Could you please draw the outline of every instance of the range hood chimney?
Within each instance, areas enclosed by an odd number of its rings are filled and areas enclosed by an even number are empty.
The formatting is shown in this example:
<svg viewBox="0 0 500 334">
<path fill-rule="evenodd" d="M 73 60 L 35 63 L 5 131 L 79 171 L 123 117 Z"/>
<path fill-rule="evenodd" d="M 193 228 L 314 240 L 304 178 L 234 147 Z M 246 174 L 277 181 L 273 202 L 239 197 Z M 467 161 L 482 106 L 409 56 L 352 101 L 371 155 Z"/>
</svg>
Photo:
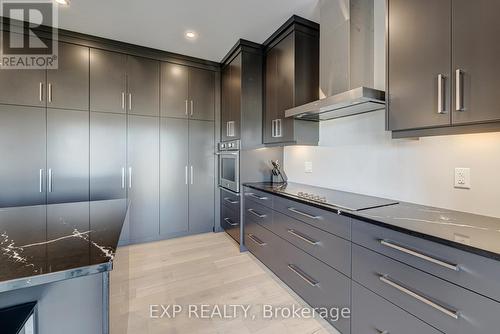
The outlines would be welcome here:
<svg viewBox="0 0 500 334">
<path fill-rule="evenodd" d="M 379 110 L 385 108 L 385 92 L 374 88 L 374 12 L 374 0 L 321 0 L 320 7 L 320 93 L 324 98 L 310 103 L 286 110 L 285 116 L 299 119 L 317 121 L 333 119 Z"/>
</svg>

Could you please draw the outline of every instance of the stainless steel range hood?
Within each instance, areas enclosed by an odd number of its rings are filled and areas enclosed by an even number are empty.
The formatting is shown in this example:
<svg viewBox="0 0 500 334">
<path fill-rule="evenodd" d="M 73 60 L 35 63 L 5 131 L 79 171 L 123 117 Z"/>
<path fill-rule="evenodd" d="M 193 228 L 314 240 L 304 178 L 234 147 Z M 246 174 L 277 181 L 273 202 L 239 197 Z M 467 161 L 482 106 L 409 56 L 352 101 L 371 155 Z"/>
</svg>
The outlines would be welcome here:
<svg viewBox="0 0 500 334">
<path fill-rule="evenodd" d="M 374 88 L 374 49 L 375 45 L 374 36 L 374 0 L 322 0 L 320 7 L 320 81 L 321 95 L 326 97 L 322 99 L 286 110 L 285 116 L 305 120 L 322 121 L 380 110 L 385 108 L 385 92 Z"/>
<path fill-rule="evenodd" d="M 290 109 L 285 112 L 286 117 L 294 117 L 300 119 L 318 121 L 327 120 L 365 113 L 378 110 L 385 108 L 385 92 L 371 88 L 365 87 L 360 87 L 341 93 L 316 101 Z"/>
</svg>

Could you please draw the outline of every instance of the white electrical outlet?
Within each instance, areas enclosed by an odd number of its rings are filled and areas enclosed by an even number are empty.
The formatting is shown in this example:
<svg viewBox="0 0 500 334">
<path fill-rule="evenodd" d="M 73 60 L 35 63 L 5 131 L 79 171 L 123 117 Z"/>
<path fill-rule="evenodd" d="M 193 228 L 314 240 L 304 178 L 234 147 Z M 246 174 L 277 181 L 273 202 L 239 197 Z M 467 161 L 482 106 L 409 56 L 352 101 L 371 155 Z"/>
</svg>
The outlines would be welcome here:
<svg viewBox="0 0 500 334">
<path fill-rule="evenodd" d="M 472 188 L 471 187 L 471 183 L 470 168 L 455 168 L 455 188 L 468 189 Z"/>
<path fill-rule="evenodd" d="M 312 162 L 308 161 L 307 160 L 304 164 L 304 172 L 307 173 L 312 173 L 313 171 L 313 167 Z"/>
</svg>

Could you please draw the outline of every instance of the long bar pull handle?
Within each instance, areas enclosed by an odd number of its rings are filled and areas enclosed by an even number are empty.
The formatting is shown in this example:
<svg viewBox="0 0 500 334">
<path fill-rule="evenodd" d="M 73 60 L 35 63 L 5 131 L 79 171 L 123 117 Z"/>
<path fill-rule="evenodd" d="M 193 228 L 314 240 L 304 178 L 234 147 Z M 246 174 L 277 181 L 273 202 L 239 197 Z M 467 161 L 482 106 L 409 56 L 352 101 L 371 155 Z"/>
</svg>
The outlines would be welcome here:
<svg viewBox="0 0 500 334">
<path fill-rule="evenodd" d="M 132 95 L 130 92 L 128 95 L 128 106 L 129 110 L 132 110 Z"/>
<path fill-rule="evenodd" d="M 252 234 L 248 234 L 249 239 L 253 241 L 255 243 L 260 246 L 265 246 L 268 244 L 264 242 L 254 235 Z"/>
<path fill-rule="evenodd" d="M 50 82 L 48 85 L 48 102 L 51 103 L 52 101 L 52 85 Z"/>
<path fill-rule="evenodd" d="M 273 138 L 276 137 L 276 120 L 272 120 L 272 136 Z"/>
<path fill-rule="evenodd" d="M 246 210 L 255 216 L 259 218 L 261 218 L 261 219 L 266 217 L 266 215 L 257 213 L 256 211 L 252 209 L 250 209 Z"/>
<path fill-rule="evenodd" d="M 191 164 L 190 169 L 190 184 L 193 185 L 194 183 L 194 174 L 193 167 Z"/>
<path fill-rule="evenodd" d="M 282 121 L 281 119 L 277 119 L 276 122 L 276 137 L 282 137 Z"/>
<path fill-rule="evenodd" d="M 225 201 L 231 204 L 237 204 L 240 202 L 238 201 L 232 201 L 229 197 L 225 197 L 227 198 L 224 198 L 224 202 Z"/>
<path fill-rule="evenodd" d="M 248 193 L 245 195 L 261 200 L 266 200 L 269 198 L 265 197 L 262 197 L 257 195 L 253 193 Z"/>
<path fill-rule="evenodd" d="M 52 170 L 50 167 L 48 170 L 48 192 L 52 192 Z"/>
<path fill-rule="evenodd" d="M 379 243 L 384 246 L 397 250 L 404 253 L 424 260 L 438 265 L 451 270 L 455 271 L 459 271 L 460 269 L 459 265 L 449 263 L 435 258 L 415 251 L 413 250 L 397 244 L 386 240 L 379 240 Z"/>
<path fill-rule="evenodd" d="M 379 278 L 382 282 L 419 301 L 447 315 L 454 319 L 458 319 L 459 315 L 458 311 L 452 310 L 433 301 L 421 295 L 416 293 L 405 287 L 389 279 L 387 275 L 380 275 Z"/>
<path fill-rule="evenodd" d="M 185 115 L 188 116 L 188 101 L 186 98 L 185 103 Z"/>
<path fill-rule="evenodd" d="M 129 189 L 133 188 L 132 187 L 132 167 L 129 167 L 128 173 L 129 175 L 128 174 L 129 178 Z"/>
<path fill-rule="evenodd" d="M 39 169 L 39 192 L 42 193 L 43 191 L 43 169 Z"/>
<path fill-rule="evenodd" d="M 224 221 L 231 226 L 237 226 L 240 224 L 236 223 L 231 222 L 230 218 L 224 218 Z"/>
<path fill-rule="evenodd" d="M 122 104 L 121 106 L 124 111 L 125 107 L 125 92 L 122 92 L 122 98 L 121 102 Z"/>
<path fill-rule="evenodd" d="M 40 82 L 39 85 L 39 101 L 42 102 L 43 100 L 43 82 Z"/>
<path fill-rule="evenodd" d="M 319 241 L 313 239 L 304 234 L 297 231 L 293 229 L 288 229 L 288 233 L 308 243 L 311 245 L 318 245 L 319 243 Z"/>
<path fill-rule="evenodd" d="M 319 216 L 314 216 L 304 212 L 298 210 L 292 207 L 291 206 L 288 210 L 295 213 L 306 217 L 312 219 L 317 220 L 322 218 Z"/>
<path fill-rule="evenodd" d="M 315 280 L 305 273 L 299 268 L 296 266 L 292 264 L 289 264 L 288 267 L 290 270 L 296 274 L 311 286 L 315 287 L 319 285 L 319 282 Z"/>
<path fill-rule="evenodd" d="M 121 172 L 122 173 L 121 176 L 121 188 L 124 189 L 125 189 L 126 185 L 125 186 L 126 180 L 125 169 L 126 168 L 122 167 Z"/>
<path fill-rule="evenodd" d="M 193 100 L 190 100 L 190 116 L 193 116 L 194 104 Z"/>
<path fill-rule="evenodd" d="M 463 92 L 463 74 L 462 70 L 458 69 L 457 69 L 455 73 L 456 85 L 456 90 L 455 94 L 456 100 L 456 111 L 464 111 Z"/>
<path fill-rule="evenodd" d="M 445 94 L 446 96 L 445 87 L 445 78 L 442 74 L 438 74 L 438 113 L 441 114 L 445 114 L 446 112 L 446 99 Z"/>
</svg>

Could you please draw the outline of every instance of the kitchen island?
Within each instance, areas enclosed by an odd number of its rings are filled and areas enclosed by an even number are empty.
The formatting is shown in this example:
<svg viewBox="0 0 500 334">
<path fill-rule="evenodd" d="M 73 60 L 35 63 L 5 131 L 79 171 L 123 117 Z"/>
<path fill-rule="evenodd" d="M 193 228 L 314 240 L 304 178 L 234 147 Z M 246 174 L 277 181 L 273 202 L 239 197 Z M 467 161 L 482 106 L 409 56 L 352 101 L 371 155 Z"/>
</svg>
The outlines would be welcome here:
<svg viewBox="0 0 500 334">
<path fill-rule="evenodd" d="M 0 209 L 0 309 L 30 302 L 36 302 L 37 333 L 63 333 L 66 329 L 73 333 L 108 333 L 109 275 L 127 211 L 127 199 L 115 199 L 99 201 L 62 203 L 43 205 L 5 208 Z"/>
</svg>

